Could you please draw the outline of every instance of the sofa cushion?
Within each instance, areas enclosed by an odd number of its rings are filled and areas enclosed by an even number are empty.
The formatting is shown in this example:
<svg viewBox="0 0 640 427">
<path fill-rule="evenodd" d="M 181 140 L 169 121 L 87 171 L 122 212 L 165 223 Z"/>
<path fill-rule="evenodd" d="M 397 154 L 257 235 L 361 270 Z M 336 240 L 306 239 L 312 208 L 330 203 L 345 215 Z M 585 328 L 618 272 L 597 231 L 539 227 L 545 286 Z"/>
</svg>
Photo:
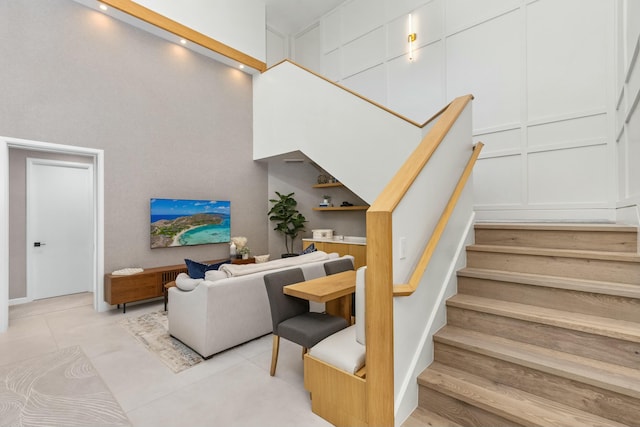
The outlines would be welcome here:
<svg viewBox="0 0 640 427">
<path fill-rule="evenodd" d="M 206 264 L 188 259 L 185 259 L 185 263 L 187 267 L 188 274 L 191 278 L 198 279 L 205 279 L 205 272 L 211 270 L 218 270 L 221 265 L 226 264 L 231 262 L 231 260 L 225 260 L 221 262 L 217 263 L 210 264 Z"/>
<path fill-rule="evenodd" d="M 184 291 L 190 291 L 200 284 L 204 279 L 200 278 L 196 279 L 190 277 L 184 273 L 179 273 L 175 280 L 176 286 L 180 289 Z"/>
</svg>

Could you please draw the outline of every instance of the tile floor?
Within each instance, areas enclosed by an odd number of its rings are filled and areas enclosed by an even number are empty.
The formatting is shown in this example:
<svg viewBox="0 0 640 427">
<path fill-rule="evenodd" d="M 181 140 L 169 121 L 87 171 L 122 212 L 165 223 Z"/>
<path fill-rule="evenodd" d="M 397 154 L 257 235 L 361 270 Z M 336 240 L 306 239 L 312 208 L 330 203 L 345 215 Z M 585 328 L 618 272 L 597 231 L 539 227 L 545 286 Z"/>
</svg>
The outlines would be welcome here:
<svg viewBox="0 0 640 427">
<path fill-rule="evenodd" d="M 311 412 L 309 396 L 303 386 L 303 367 L 300 347 L 285 340 L 281 341 L 278 367 L 275 378 L 269 376 L 272 336 L 266 336 L 221 353 L 193 367 L 175 374 L 117 323 L 124 316 L 136 316 L 164 308 L 161 301 L 127 306 L 127 313 L 116 310 L 104 313 L 96 313 L 92 307 L 92 294 L 86 293 L 42 300 L 10 307 L 10 325 L 8 331 L 0 336 L 0 366 L 70 346 L 79 345 L 87 355 L 128 416 L 133 426 L 331 426 L 326 421 Z"/>
</svg>

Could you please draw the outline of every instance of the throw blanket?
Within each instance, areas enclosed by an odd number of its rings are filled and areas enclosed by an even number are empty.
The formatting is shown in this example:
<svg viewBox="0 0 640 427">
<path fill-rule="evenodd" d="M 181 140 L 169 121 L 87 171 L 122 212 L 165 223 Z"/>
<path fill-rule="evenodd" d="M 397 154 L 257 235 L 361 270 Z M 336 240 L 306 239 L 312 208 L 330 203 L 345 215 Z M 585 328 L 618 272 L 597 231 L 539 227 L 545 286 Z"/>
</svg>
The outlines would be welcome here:
<svg viewBox="0 0 640 427">
<path fill-rule="evenodd" d="M 294 257 L 279 259 L 263 263 L 238 265 L 234 264 L 224 264 L 219 267 L 219 271 L 225 272 L 229 277 L 233 277 L 245 275 L 276 269 L 294 266 L 329 259 L 328 253 L 321 251 L 315 251 L 310 253 Z"/>
</svg>

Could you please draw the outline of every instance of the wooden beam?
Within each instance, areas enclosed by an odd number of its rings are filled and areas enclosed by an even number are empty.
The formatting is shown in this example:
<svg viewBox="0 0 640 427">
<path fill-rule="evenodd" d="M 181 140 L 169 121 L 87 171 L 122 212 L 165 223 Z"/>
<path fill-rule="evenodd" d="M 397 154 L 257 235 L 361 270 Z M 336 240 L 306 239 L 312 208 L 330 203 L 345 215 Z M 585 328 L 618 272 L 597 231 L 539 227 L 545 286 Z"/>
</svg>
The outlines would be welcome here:
<svg viewBox="0 0 640 427">
<path fill-rule="evenodd" d="M 179 37 L 194 43 L 237 62 L 258 70 L 263 73 L 266 69 L 266 64 L 263 62 L 192 29 L 169 18 L 130 0 L 100 0 L 104 4 L 171 33 Z"/>
</svg>

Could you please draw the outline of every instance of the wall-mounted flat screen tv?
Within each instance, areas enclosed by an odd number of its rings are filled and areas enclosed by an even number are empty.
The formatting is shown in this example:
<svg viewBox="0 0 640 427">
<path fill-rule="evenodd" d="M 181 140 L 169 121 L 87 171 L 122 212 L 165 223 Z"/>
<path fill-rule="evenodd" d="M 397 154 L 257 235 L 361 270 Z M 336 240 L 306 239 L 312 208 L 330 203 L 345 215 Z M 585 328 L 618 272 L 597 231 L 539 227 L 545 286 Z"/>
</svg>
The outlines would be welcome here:
<svg viewBox="0 0 640 427">
<path fill-rule="evenodd" d="M 151 248 L 160 248 L 199 245 L 230 242 L 230 201 L 170 199 L 152 198 L 150 202 L 150 236 Z"/>
</svg>

